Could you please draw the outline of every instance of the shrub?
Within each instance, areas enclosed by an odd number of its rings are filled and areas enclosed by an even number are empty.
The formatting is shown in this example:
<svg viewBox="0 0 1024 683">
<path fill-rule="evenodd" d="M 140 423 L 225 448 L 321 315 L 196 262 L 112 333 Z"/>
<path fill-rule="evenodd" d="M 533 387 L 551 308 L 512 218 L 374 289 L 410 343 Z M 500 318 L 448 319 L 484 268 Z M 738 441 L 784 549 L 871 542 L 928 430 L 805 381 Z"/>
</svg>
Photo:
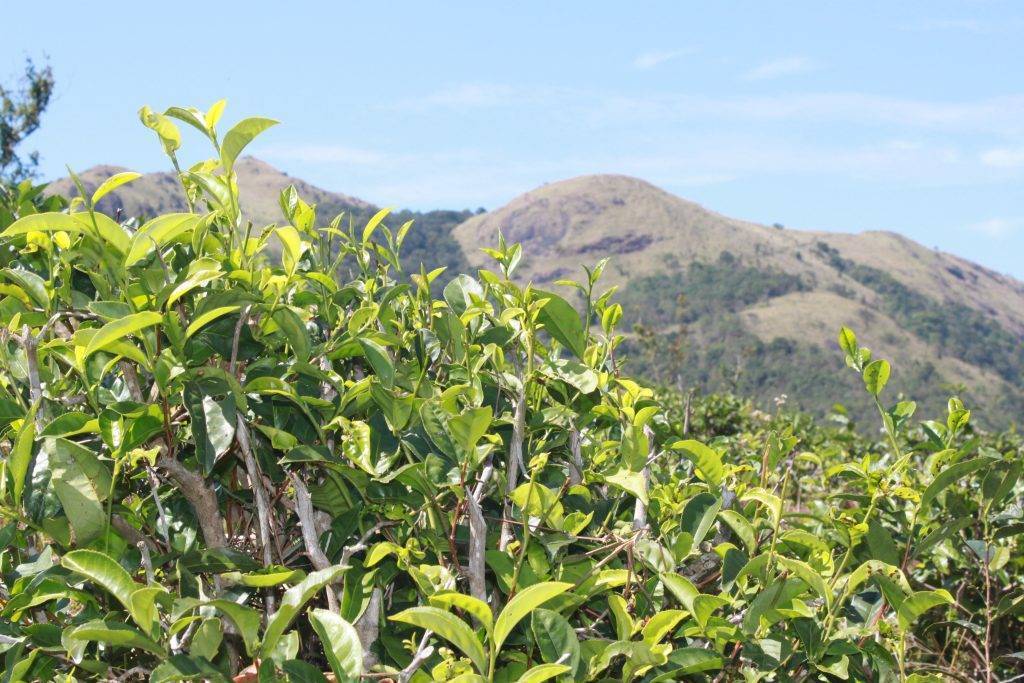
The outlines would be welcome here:
<svg viewBox="0 0 1024 683">
<path fill-rule="evenodd" d="M 193 212 L 159 216 L 134 230 L 93 210 L 101 196 L 138 175 L 125 172 L 75 199 L 66 212 L 37 212 L 29 201 L 2 234 L 13 260 L 3 273 L 0 415 L 3 607 L 0 616 L 7 679 L 293 680 L 357 679 L 490 681 L 597 680 L 933 680 L 946 669 L 981 677 L 1009 670 L 995 659 L 1000 624 L 1016 623 L 1015 524 L 1006 504 L 1018 505 L 1019 445 L 980 449 L 962 404 L 952 399 L 945 422 L 925 422 L 917 439 L 906 433 L 915 406 L 880 402 L 890 370 L 844 329 L 839 340 L 881 415 L 887 441 L 867 446 L 796 423 L 760 430 L 752 417 L 730 427 L 728 401 L 706 410 L 697 426 L 724 425 L 731 435 L 697 441 L 682 427 L 677 406 L 621 374 L 616 355 L 621 307 L 597 289 L 601 266 L 571 285 L 587 304 L 582 318 L 562 296 L 513 281 L 522 249 L 499 240 L 494 269 L 448 279 L 440 299 L 430 293 L 442 270 L 403 274 L 398 252 L 410 226 L 389 229 L 386 209 L 358 229 L 338 218 L 326 226 L 292 188 L 281 193 L 283 226 L 251 226 L 239 205 L 232 165 L 247 143 L 275 122 L 250 117 L 219 136 L 220 103 L 208 110 L 141 111 L 178 170 L 178 119 L 200 130 L 213 146 L 215 157 L 178 172 Z M 985 657 L 949 654 L 955 645 L 970 645 Z M 279 243 L 279 260 L 267 257 L 271 241 Z"/>
</svg>

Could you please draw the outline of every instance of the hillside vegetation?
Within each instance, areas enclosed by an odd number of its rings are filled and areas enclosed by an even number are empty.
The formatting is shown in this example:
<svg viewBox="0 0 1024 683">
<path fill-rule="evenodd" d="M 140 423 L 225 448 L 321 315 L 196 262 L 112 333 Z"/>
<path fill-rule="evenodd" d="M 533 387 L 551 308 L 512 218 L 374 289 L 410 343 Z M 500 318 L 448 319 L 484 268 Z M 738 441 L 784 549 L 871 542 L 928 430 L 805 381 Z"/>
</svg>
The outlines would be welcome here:
<svg viewBox="0 0 1024 683">
<path fill-rule="evenodd" d="M 0 641 L 5 681 L 94 680 L 314 682 L 363 680 L 468 683 L 568 681 L 997 681 L 1019 676 L 1024 594 L 1020 585 L 1024 447 L 1018 434 L 981 432 L 971 408 L 954 395 L 934 414 L 892 394 L 892 366 L 844 327 L 837 328 L 839 369 L 876 413 L 873 437 L 856 430 L 840 406 L 821 424 L 782 405 L 768 413 L 744 399 L 653 390 L 629 377 L 624 326 L 631 315 L 605 286 L 602 261 L 565 283 L 581 307 L 555 292 L 518 282 L 529 256 L 524 245 L 499 239 L 475 273 L 405 272 L 399 251 L 416 228 L 382 210 L 363 223 L 323 215 L 289 186 L 280 193 L 278 221 L 253 227 L 237 190 L 239 153 L 275 121 L 249 117 L 222 131 L 220 102 L 208 109 L 141 110 L 176 169 L 179 125 L 192 125 L 210 141 L 211 159 L 177 175 L 186 209 L 139 221 L 106 215 L 98 207 L 108 194 L 142 179 L 131 171 L 115 174 L 91 190 L 78 178 L 69 205 L 26 182 L 5 193 L 0 236 Z M 810 291 L 801 276 L 743 266 L 739 256 L 721 256 L 684 272 L 680 284 L 710 290 L 726 281 L 721 303 L 737 311 Z M 652 309 L 687 324 L 717 315 L 696 306 Z"/>
</svg>

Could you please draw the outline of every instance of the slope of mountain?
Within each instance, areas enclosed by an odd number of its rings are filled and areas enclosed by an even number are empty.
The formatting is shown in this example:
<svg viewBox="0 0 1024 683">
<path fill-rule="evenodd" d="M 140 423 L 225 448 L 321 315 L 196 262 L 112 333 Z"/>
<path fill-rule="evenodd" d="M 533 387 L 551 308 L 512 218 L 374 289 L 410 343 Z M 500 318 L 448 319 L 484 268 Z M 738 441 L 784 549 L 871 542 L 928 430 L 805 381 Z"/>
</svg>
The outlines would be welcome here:
<svg viewBox="0 0 1024 683">
<path fill-rule="evenodd" d="M 840 324 L 850 325 L 877 354 L 895 360 L 894 386 L 935 407 L 950 388 L 960 391 L 1005 423 L 1019 419 L 1024 410 L 1024 284 L 957 257 L 930 249 L 896 234 L 878 231 L 855 234 L 785 230 L 727 218 L 634 178 L 606 175 L 581 177 L 542 186 L 489 213 L 475 216 L 456 228 L 455 236 L 474 265 L 488 260 L 476 247 L 494 242 L 499 228 L 507 240 L 524 244 L 523 278 L 543 282 L 580 275 L 580 266 L 611 255 L 605 280 L 617 286 L 638 333 L 631 341 L 632 356 L 645 373 L 661 381 L 739 389 L 767 400 L 785 393 L 808 409 L 838 401 L 858 403 L 853 380 L 842 374 L 835 339 Z"/>
</svg>

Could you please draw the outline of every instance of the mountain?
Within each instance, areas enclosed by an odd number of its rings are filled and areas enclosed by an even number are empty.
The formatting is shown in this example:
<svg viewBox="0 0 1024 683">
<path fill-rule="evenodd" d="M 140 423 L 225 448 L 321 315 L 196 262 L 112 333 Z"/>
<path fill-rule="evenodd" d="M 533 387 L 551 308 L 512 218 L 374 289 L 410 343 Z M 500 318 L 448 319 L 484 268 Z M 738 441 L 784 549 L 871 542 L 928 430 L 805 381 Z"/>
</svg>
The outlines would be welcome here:
<svg viewBox="0 0 1024 683">
<path fill-rule="evenodd" d="M 474 216 L 455 229 L 455 237 L 475 266 L 488 260 L 475 246 L 494 242 L 499 228 L 509 242 L 524 244 L 523 278 L 542 283 L 581 275 L 580 266 L 611 256 L 604 280 L 617 286 L 631 324 L 638 326 L 628 345 L 635 365 L 658 381 L 736 390 L 759 397 L 765 405 L 784 394 L 807 410 L 841 400 L 863 417 L 870 409 L 849 374 L 843 374 L 835 336 L 841 324 L 849 325 L 877 355 L 895 361 L 892 387 L 924 401 L 933 410 L 951 388 L 973 400 L 1000 424 L 1018 420 L 1024 409 L 1024 283 L 890 232 L 843 233 L 787 230 L 728 218 L 630 176 L 602 175 L 575 178 L 542 186 L 489 213 Z"/>
<path fill-rule="evenodd" d="M 341 214 L 345 214 L 344 228 L 350 218 L 356 226 L 364 224 L 380 208 L 370 203 L 345 194 L 328 191 L 286 173 L 261 160 L 248 156 L 240 158 L 235 165 L 241 204 L 247 216 L 258 228 L 283 221 L 278 199 L 280 191 L 293 184 L 300 196 L 309 203 L 316 204 L 320 218 L 326 222 Z M 396 227 L 411 219 L 418 228 L 410 233 L 403 246 L 403 265 L 416 272 L 421 261 L 447 267 L 452 271 L 463 272 L 469 267 L 461 249 L 451 236 L 452 229 L 472 215 L 469 211 L 444 210 L 417 212 L 403 210 L 392 213 L 387 222 Z M 99 202 L 98 207 L 105 214 L 144 219 L 168 212 L 183 212 L 188 210 L 183 191 L 175 173 L 169 172 L 148 173 L 108 194 Z M 127 169 L 110 165 L 97 165 L 79 174 L 82 183 L 90 193 L 109 177 Z M 71 178 L 61 178 L 49 184 L 47 192 L 70 198 L 78 193 Z"/>
<path fill-rule="evenodd" d="M 338 210 L 352 209 L 365 210 L 373 208 L 368 202 L 338 193 L 330 192 L 293 177 L 256 158 L 243 156 L 235 165 L 241 203 L 246 209 L 248 217 L 259 226 L 281 221 L 278 199 L 279 192 L 289 185 L 294 185 L 301 196 L 308 202 Z M 100 210 L 111 215 L 120 210 L 124 216 L 151 216 L 168 212 L 188 211 L 182 189 L 174 172 L 158 172 L 147 174 L 135 181 L 123 186 L 100 201 Z M 90 192 L 110 176 L 129 169 L 107 165 L 99 165 L 86 170 L 79 177 Z M 62 178 L 49 185 L 49 192 L 71 197 L 77 192 L 70 178 Z"/>
<path fill-rule="evenodd" d="M 765 408 L 786 400 L 812 412 L 837 402 L 846 405 L 852 418 L 863 419 L 873 411 L 855 375 L 844 368 L 835 339 L 840 325 L 852 326 L 863 343 L 895 364 L 889 391 L 916 398 L 932 416 L 952 390 L 960 394 L 995 426 L 1017 422 L 1024 410 L 1024 283 L 890 232 L 845 233 L 789 230 L 728 218 L 632 177 L 598 174 L 543 185 L 492 211 L 475 214 L 469 211 L 395 212 L 386 222 L 393 226 L 415 220 L 402 252 L 406 271 L 445 265 L 452 274 L 489 264 L 480 247 L 495 244 L 498 231 L 525 248 L 519 277 L 545 284 L 582 275 L 581 266 L 610 256 L 603 283 L 615 287 L 626 312 L 627 343 L 623 354 L 635 370 L 653 381 L 704 390 L 729 389 L 755 397 Z M 244 158 L 236 165 L 243 205 L 257 226 L 281 221 L 277 194 L 292 183 L 306 200 L 316 203 L 323 221 L 343 212 L 358 225 L 378 210 L 372 203 L 314 186 L 253 158 Z M 114 192 L 100 203 L 103 210 L 141 218 L 187 208 L 174 174 L 153 172 Z M 122 169 L 100 165 L 80 175 L 90 189 Z M 72 182 L 65 178 L 50 184 L 51 192 L 74 195 Z"/>
</svg>

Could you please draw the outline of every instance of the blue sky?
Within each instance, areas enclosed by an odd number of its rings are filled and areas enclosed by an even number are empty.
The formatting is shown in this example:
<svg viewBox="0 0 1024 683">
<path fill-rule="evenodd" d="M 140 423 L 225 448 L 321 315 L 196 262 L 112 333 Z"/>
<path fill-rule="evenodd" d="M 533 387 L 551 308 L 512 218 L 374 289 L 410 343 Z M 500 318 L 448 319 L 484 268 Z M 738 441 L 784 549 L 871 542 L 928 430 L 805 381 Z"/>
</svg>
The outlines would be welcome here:
<svg viewBox="0 0 1024 683">
<path fill-rule="evenodd" d="M 27 144 L 41 152 L 45 177 L 107 161 L 146 172 L 166 168 L 157 146 L 135 118 L 139 105 L 208 104 L 222 96 L 230 100 L 225 122 L 257 113 L 282 120 L 252 151 L 295 176 L 384 205 L 420 208 L 492 208 L 539 184 L 581 174 L 615 172 L 638 176 L 727 215 L 796 228 L 852 231 L 890 229 L 1024 280 L 1024 3 L 1014 1 L 626 3 L 588 1 L 504 3 L 188 2 L 16 3 L 3 11 L 8 30 L 0 47 L 0 75 L 9 80 L 26 56 L 48 56 L 58 78 L 57 94 L 41 130 Z M 203 143 L 192 136 L 185 141 L 197 159 Z"/>
</svg>

